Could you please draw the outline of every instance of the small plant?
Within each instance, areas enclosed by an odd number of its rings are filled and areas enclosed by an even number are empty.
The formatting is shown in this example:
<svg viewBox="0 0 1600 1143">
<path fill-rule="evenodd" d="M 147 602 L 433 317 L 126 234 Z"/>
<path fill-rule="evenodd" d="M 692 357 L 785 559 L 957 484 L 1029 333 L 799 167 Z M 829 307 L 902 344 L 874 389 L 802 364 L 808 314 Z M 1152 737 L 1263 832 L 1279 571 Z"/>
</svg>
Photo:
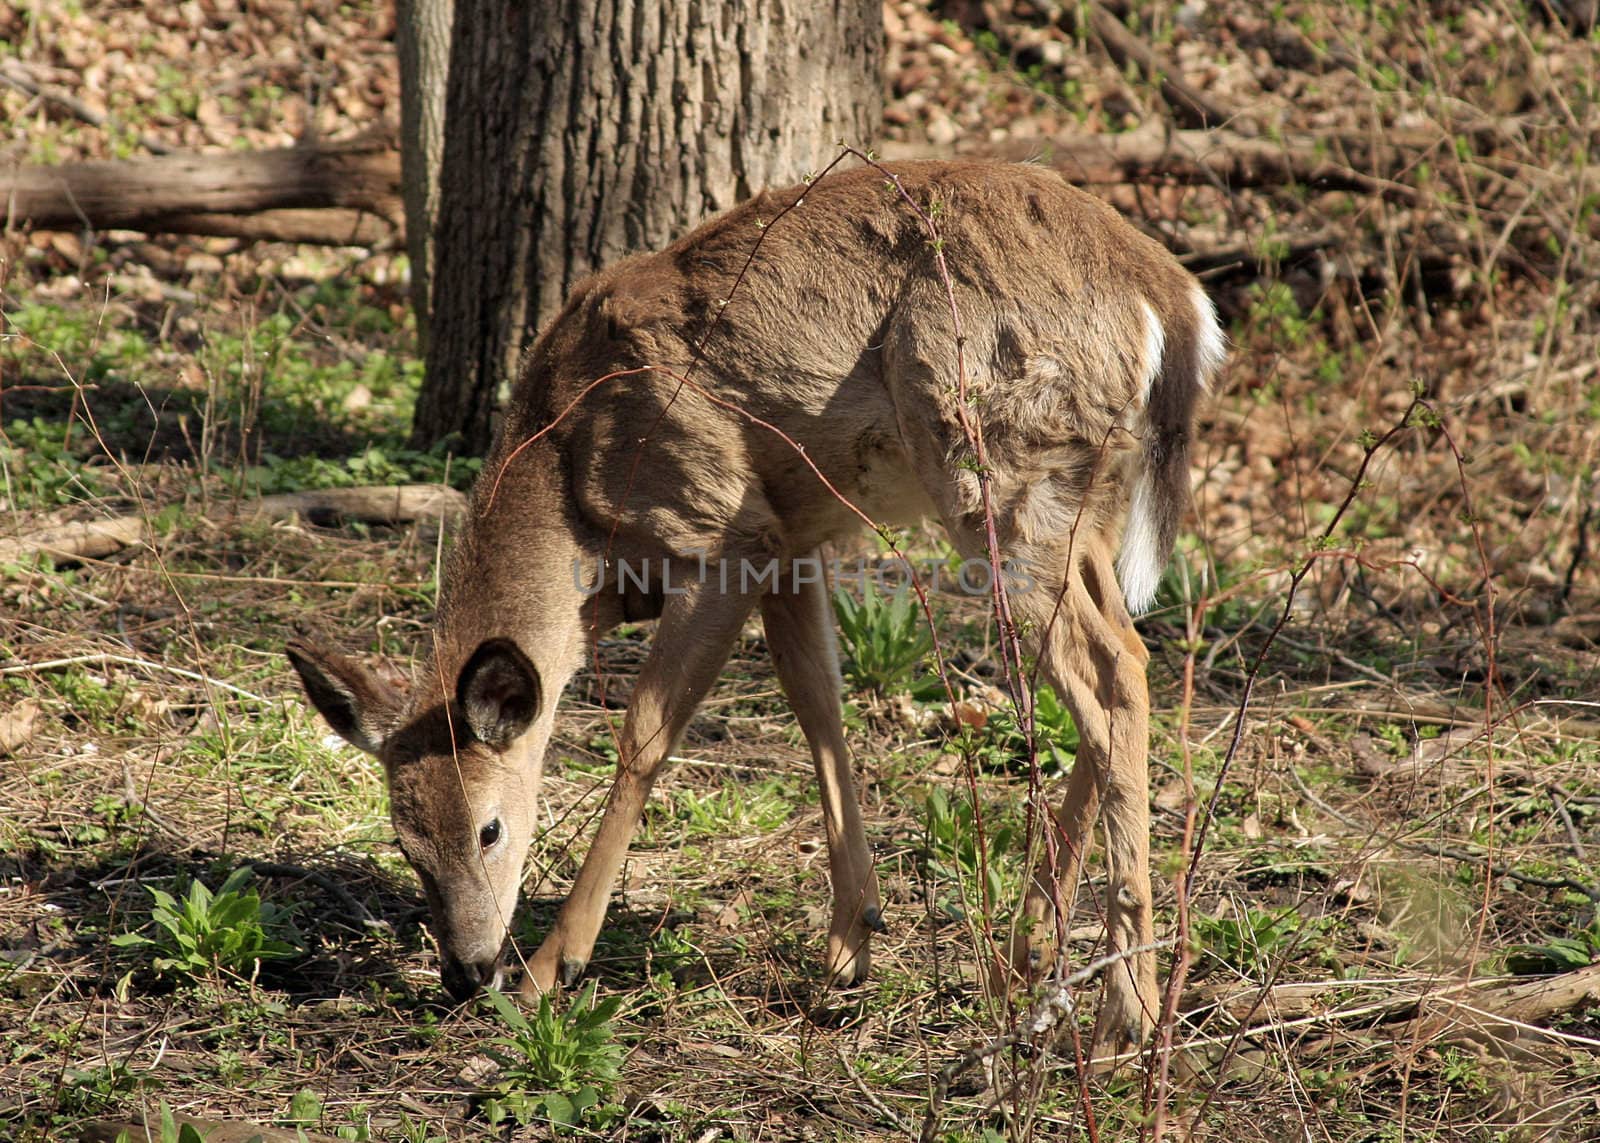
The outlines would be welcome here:
<svg viewBox="0 0 1600 1143">
<path fill-rule="evenodd" d="M 563 1013 L 557 1014 L 548 995 L 542 995 L 531 1018 L 499 992 L 491 989 L 485 995 L 511 1034 L 496 1038 L 486 1053 L 500 1065 L 500 1073 L 484 1101 L 484 1110 L 493 1124 L 509 1116 L 521 1125 L 547 1121 L 560 1131 L 580 1126 L 603 1127 L 621 1112 L 620 1106 L 605 1102 L 616 1085 L 624 1053 L 621 1045 L 615 1042 L 612 1021 L 622 1002 L 616 997 L 597 1002 L 592 982 Z"/>
<path fill-rule="evenodd" d="M 943 788 L 935 787 L 928 795 L 924 808 L 929 865 L 937 881 L 954 881 L 964 901 L 973 901 L 973 887 L 982 881 L 982 894 L 973 902 L 989 909 L 1016 898 L 1021 884 L 1021 860 L 1026 848 L 1022 829 L 994 810 L 984 813 L 981 845 L 978 819 L 972 803 L 964 798 L 952 800 Z M 942 898 L 939 905 L 953 916 L 964 916 L 968 905 Z"/>
<path fill-rule="evenodd" d="M 1033 715 L 1035 749 L 1044 774 L 1049 775 L 1059 773 L 1071 764 L 1079 743 L 1078 731 L 1069 711 L 1048 685 L 1041 685 L 1036 693 Z M 1027 740 L 1016 717 L 1009 707 L 992 713 L 973 744 L 979 765 L 1010 773 L 1027 760 Z"/>
<path fill-rule="evenodd" d="M 1538 975 L 1568 972 L 1588 967 L 1600 949 L 1600 935 L 1591 930 L 1574 937 L 1556 937 L 1541 945 L 1521 945 L 1508 949 L 1502 957 L 1506 970 L 1514 975 Z"/>
<path fill-rule="evenodd" d="M 845 656 L 843 671 L 852 687 L 886 697 L 904 690 L 920 701 L 936 701 L 944 692 L 940 680 L 925 665 L 933 645 L 925 618 L 909 591 L 883 592 L 869 580 L 864 583 L 861 600 L 841 589 L 834 592 L 834 606 Z"/>
<path fill-rule="evenodd" d="M 235 869 L 214 895 L 200 879 L 194 879 L 181 899 L 157 888 L 148 889 L 155 902 L 150 916 L 159 931 L 154 938 L 135 932 L 113 937 L 113 943 L 122 947 L 149 947 L 158 951 L 152 966 L 163 977 L 190 981 L 224 974 L 247 978 L 254 975 L 262 961 L 290 957 L 300 951 L 285 939 L 287 911 L 263 902 L 255 888 L 244 888 L 254 872 L 248 865 Z"/>
<path fill-rule="evenodd" d="M 1326 927 L 1326 921 L 1305 919 L 1292 907 L 1273 912 L 1247 908 L 1237 909 L 1234 916 L 1212 917 L 1197 913 L 1192 919 L 1194 938 L 1211 955 L 1242 975 L 1252 979 L 1265 975 L 1280 958 L 1304 953 L 1303 943 L 1306 938 L 1320 935 Z"/>
</svg>

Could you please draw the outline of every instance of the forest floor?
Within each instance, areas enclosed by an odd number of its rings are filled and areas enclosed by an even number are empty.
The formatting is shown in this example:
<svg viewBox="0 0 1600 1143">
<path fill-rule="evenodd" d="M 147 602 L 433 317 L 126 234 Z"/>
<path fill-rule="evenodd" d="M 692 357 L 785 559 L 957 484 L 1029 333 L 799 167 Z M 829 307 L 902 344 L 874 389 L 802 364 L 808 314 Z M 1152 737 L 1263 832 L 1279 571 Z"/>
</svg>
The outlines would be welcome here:
<svg viewBox="0 0 1600 1143">
<path fill-rule="evenodd" d="M 526 1025 L 488 1003 L 446 1004 L 418 883 L 396 848 L 377 766 L 335 740 L 303 700 L 281 648 L 300 629 L 328 633 L 350 651 L 410 663 L 431 616 L 441 537 L 436 521 L 387 526 L 234 512 L 263 494 L 412 481 L 470 482 L 473 462 L 404 447 L 419 369 L 400 253 L 127 234 L 5 231 L 0 260 L 0 1136 L 71 1139 L 90 1121 L 174 1113 L 363 1139 L 541 1138 L 566 1116 L 579 1136 L 695 1141 L 889 1138 L 1116 1139 L 1277 1140 L 1600 1140 L 1600 474 L 1600 40 L 1552 19 L 1544 4 L 1289 0 L 1279 5 L 1136 4 L 1128 22 L 1245 136 L 1315 148 L 1336 170 L 1310 181 L 1142 179 L 1092 186 L 1202 272 L 1228 325 L 1233 354 L 1196 432 L 1194 510 L 1144 637 L 1152 653 L 1152 796 L 1158 933 L 1190 950 L 1179 1013 L 1142 1067 L 1086 1077 L 1069 1034 L 996 1039 L 1028 1021 L 1028 999 L 986 1000 L 976 970 L 1022 892 L 1029 769 L 996 691 L 998 646 L 982 601 L 942 593 L 934 606 L 963 713 L 930 692 L 917 628 L 887 603 L 847 640 L 847 721 L 888 914 L 867 984 L 829 992 L 820 969 L 830 893 L 809 757 L 752 625 L 652 798 L 590 970 L 596 993 Z M 112 116 L 99 126 L 0 83 L 0 144 L 15 163 L 130 156 L 152 138 L 179 150 L 275 146 L 371 131 L 398 107 L 390 6 L 258 0 L 132 5 L 87 1 L 0 8 L 0 62 Z M 1056 139 L 1165 131 L 1172 115 L 1157 91 L 1047 3 L 891 2 L 886 146 L 1031 151 L 1048 161 Z M 617 712 L 587 670 L 564 697 L 516 939 L 535 948 L 574 872 L 610 777 Z M 132 516 L 141 540 L 54 562 L 9 543 L 61 525 Z M 1068 970 L 1097 955 L 1098 859 L 1074 920 Z M 626 681 L 648 645 L 649 627 L 627 627 L 601 643 L 601 668 Z M 1072 760 L 1074 728 L 1048 699 L 1040 704 L 1047 775 Z M 1396 165 L 1349 158 L 1421 136 L 1436 140 Z M 239 892 L 207 906 L 202 894 L 245 865 Z M 930 561 L 950 554 L 931 530 L 911 540 Z"/>
</svg>

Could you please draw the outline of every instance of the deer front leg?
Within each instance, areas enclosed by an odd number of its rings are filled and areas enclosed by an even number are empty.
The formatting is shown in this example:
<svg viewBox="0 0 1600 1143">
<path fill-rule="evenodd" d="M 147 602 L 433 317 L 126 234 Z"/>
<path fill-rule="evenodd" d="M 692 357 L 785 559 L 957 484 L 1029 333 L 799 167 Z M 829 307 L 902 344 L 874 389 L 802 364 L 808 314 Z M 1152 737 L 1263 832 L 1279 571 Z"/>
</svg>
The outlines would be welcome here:
<svg viewBox="0 0 1600 1143">
<path fill-rule="evenodd" d="M 619 764 L 597 834 L 550 932 L 529 962 L 520 990 L 526 999 L 576 980 L 587 965 L 604 918 L 611 891 L 659 770 L 704 695 L 713 685 L 753 604 L 745 595 L 717 592 L 715 584 L 694 584 L 686 594 L 669 597 L 650 653 L 640 672 L 624 720 L 619 746 Z"/>
<path fill-rule="evenodd" d="M 828 941 L 826 968 L 830 983 L 853 984 L 863 979 L 869 970 L 871 933 L 884 930 L 877 880 L 865 834 L 841 720 L 841 688 L 831 612 L 822 583 L 798 583 L 762 597 L 761 610 L 769 649 L 786 695 L 811 748 L 821 793 L 833 894 L 833 910 Z"/>
</svg>

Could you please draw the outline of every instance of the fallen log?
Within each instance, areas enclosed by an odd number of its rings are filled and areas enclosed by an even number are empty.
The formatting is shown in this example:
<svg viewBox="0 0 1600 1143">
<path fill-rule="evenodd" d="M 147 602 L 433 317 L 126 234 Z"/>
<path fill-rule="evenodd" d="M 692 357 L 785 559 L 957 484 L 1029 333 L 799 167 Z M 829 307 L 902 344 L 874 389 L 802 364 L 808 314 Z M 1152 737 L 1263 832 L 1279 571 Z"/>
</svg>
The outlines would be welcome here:
<svg viewBox="0 0 1600 1143">
<path fill-rule="evenodd" d="M 456 521 L 466 510 L 466 496 L 452 488 L 434 483 L 397 486 L 338 488 L 272 495 L 205 513 L 207 519 L 217 523 L 252 517 L 279 519 L 299 516 L 321 526 L 334 526 L 347 519 L 389 525 L 425 520 Z M 150 540 L 149 521 L 145 516 L 128 516 L 69 524 L 0 541 L 0 564 L 19 562 L 40 556 L 72 560 L 103 558 L 123 548 Z"/>
<path fill-rule="evenodd" d="M 49 166 L 22 166 L 0 174 L 0 207 L 8 226 L 30 226 L 40 229 L 121 229 L 163 231 L 187 224 L 189 233 L 214 233 L 202 227 L 229 225 L 223 219 L 273 212 L 336 209 L 343 213 L 331 226 L 338 235 L 356 229 L 350 214 L 372 215 L 388 224 L 390 234 L 402 224 L 399 152 L 379 137 L 346 143 L 309 145 L 251 152 L 179 154 L 114 161 L 88 161 Z M 278 219 L 285 228 L 306 226 L 303 219 L 293 216 Z"/>
<path fill-rule="evenodd" d="M 1154 123 L 1126 133 L 1093 135 L 1076 132 L 1057 136 L 974 140 L 955 147 L 958 154 L 1040 162 L 1057 170 L 1067 181 L 1079 184 L 1108 184 L 1156 180 L 1239 189 L 1299 184 L 1413 198 L 1418 192 L 1395 179 L 1449 143 L 1445 135 L 1412 132 L 1375 139 L 1284 135 L 1275 139 L 1246 136 L 1230 130 L 1166 130 L 1162 124 Z M 886 160 L 947 157 L 951 150 L 921 143 L 888 143 L 881 149 Z"/>
<path fill-rule="evenodd" d="M 330 246 L 395 247 L 404 245 L 404 229 L 400 219 L 359 210 L 327 208 L 271 210 L 250 214 L 205 213 L 162 216 L 150 225 L 127 228 L 155 232 Z"/>
<path fill-rule="evenodd" d="M 201 154 L 0 169 L 0 214 L 10 226 L 27 225 L 40 229 L 125 229 L 156 233 L 182 233 L 335 245 L 400 245 L 405 241 L 399 154 L 380 136 L 359 142 L 230 154 Z M 1228 130 L 1168 130 L 1159 122 L 1128 133 L 962 140 L 953 149 L 924 143 L 887 143 L 881 150 L 885 160 L 946 158 L 951 155 L 1042 162 L 1078 186 L 1162 182 L 1235 190 L 1303 186 L 1378 195 L 1408 204 L 1425 200 L 1426 192 L 1405 182 L 1421 163 L 1438 163 L 1454 142 L 1441 131 L 1396 131 L 1375 135 L 1253 137 Z M 1583 235 L 1600 238 L 1600 212 L 1590 216 L 1580 231 L 1517 205 L 1532 193 L 1480 156 L 1467 165 L 1517 231 L 1543 225 L 1565 245 Z M 1502 128 L 1494 123 L 1479 126 L 1470 134 L 1492 136 Z"/>
</svg>

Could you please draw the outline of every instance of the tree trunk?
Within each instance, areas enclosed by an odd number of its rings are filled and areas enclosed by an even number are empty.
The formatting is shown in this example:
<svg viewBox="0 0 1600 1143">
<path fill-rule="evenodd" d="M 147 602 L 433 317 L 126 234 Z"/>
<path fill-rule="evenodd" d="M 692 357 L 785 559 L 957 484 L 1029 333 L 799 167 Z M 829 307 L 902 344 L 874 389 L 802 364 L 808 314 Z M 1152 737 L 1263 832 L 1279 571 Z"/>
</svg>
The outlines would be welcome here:
<svg viewBox="0 0 1600 1143">
<path fill-rule="evenodd" d="M 660 246 L 708 216 L 766 187 L 789 184 L 831 160 L 841 139 L 864 145 L 873 139 L 881 114 L 882 15 L 878 0 L 665 0 L 655 3 L 579 0 L 563 5 L 512 0 L 456 0 L 427 375 L 417 407 L 413 439 L 421 447 L 458 432 L 462 448 L 479 452 L 488 445 L 495 399 L 537 326 L 552 317 L 576 279 L 628 253 Z"/>
<path fill-rule="evenodd" d="M 402 186 L 406 217 L 406 237 L 411 276 L 411 293 L 419 340 L 419 352 L 427 354 L 433 263 L 433 232 L 438 210 L 438 183 L 443 154 L 448 68 L 454 8 L 453 0 L 398 0 L 396 37 L 401 87 L 401 130 Z"/>
</svg>

